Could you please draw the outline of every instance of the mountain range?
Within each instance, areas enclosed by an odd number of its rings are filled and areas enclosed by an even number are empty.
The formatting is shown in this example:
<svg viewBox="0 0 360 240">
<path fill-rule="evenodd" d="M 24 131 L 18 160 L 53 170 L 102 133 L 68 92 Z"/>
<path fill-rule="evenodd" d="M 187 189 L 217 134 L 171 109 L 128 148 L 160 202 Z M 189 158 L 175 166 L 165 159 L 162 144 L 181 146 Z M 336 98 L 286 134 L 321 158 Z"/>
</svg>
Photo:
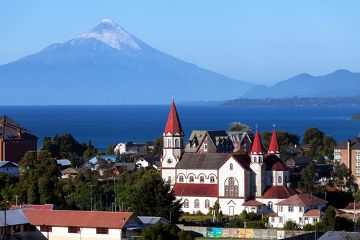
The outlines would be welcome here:
<svg viewBox="0 0 360 240">
<path fill-rule="evenodd" d="M 199 67 L 193 64 L 177 59 L 150 46 L 128 32 L 111 20 L 105 19 L 88 32 L 68 41 L 51 45 L 39 52 L 0 66 L 0 94 L 2 98 L 1 104 L 50 104 L 151 104 L 168 103 L 173 95 L 179 101 L 220 100 L 226 98 L 235 98 L 251 88 L 254 84 L 233 79 L 225 76 Z"/>
<path fill-rule="evenodd" d="M 243 98 L 257 99 L 272 98 L 281 98 L 304 97 L 345 97 L 360 96 L 360 73 L 356 73 L 345 70 L 337 70 L 337 71 L 321 76 L 314 76 L 304 73 L 283 81 L 278 82 L 274 85 L 270 86 L 259 85 L 252 88 L 241 96 Z"/>
</svg>

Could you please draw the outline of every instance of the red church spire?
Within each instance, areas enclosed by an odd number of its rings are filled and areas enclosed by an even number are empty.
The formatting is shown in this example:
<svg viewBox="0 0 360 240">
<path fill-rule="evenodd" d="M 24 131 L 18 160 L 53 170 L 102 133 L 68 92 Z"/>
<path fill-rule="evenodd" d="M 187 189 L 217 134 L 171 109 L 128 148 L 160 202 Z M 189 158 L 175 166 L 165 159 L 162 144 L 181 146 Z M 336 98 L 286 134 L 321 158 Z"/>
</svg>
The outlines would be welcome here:
<svg viewBox="0 0 360 240">
<path fill-rule="evenodd" d="M 164 131 L 165 134 L 169 133 L 169 132 L 174 135 L 174 134 L 178 133 L 181 135 L 183 135 L 183 131 L 181 125 L 176 108 L 174 101 L 174 99 L 173 98 L 172 103 L 168 117 L 168 118 Z"/>
<path fill-rule="evenodd" d="M 254 141 L 252 147 L 251 154 L 263 154 L 263 150 L 260 134 L 259 135 L 258 127 L 256 127 L 256 131 Z"/>
<path fill-rule="evenodd" d="M 270 145 L 268 151 L 270 153 L 276 154 L 280 153 L 280 150 L 278 142 L 276 130 L 274 125 L 274 128 L 271 139 Z"/>
</svg>

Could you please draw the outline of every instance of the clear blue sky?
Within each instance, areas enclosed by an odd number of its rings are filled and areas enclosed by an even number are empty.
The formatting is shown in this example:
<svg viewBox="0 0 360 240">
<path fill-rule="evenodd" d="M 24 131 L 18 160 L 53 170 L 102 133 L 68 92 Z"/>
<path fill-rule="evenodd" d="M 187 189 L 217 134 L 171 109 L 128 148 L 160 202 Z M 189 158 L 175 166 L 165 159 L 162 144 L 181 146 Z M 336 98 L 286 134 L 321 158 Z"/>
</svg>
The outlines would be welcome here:
<svg viewBox="0 0 360 240">
<path fill-rule="evenodd" d="M 0 64 L 6 63 L 40 50 L 53 43 L 66 41 L 86 31 L 105 18 L 111 18 L 134 35 L 156 48 L 181 59 L 229 76 L 238 79 L 267 84 L 304 72 L 316 75 L 324 74 L 340 68 L 345 68 L 355 72 L 360 72 L 360 1 L 326 0 L 277 1 L 201 0 L 162 1 L 158 0 L 139 1 L 105 0 L 92 1 L 88 0 L 37 0 L 22 0 L 0 1 Z"/>
</svg>

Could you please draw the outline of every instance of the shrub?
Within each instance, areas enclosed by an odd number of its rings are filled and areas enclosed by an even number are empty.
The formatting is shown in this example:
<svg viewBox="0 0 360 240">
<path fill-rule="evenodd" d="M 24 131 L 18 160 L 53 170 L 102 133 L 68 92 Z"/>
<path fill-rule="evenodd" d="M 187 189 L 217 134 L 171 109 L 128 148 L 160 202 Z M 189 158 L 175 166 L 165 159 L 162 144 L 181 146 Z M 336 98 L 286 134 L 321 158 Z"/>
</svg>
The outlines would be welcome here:
<svg viewBox="0 0 360 240">
<path fill-rule="evenodd" d="M 299 227 L 295 222 L 291 221 L 287 221 L 284 226 L 284 230 L 298 230 L 299 228 Z"/>
<path fill-rule="evenodd" d="M 306 231 L 314 231 L 315 229 L 315 225 L 310 224 L 306 224 L 305 226 L 304 224 L 303 230 Z"/>
<path fill-rule="evenodd" d="M 265 225 L 265 223 L 261 221 L 252 221 L 248 222 L 246 227 L 249 228 L 258 229 L 262 229 L 266 228 Z"/>
</svg>

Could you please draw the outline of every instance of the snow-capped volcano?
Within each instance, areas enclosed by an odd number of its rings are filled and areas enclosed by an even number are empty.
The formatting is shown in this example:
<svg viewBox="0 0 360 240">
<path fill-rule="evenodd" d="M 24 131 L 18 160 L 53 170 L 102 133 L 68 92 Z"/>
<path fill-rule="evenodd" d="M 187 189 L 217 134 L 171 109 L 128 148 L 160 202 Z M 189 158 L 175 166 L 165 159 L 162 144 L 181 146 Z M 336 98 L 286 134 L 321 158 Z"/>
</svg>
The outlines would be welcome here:
<svg viewBox="0 0 360 240">
<path fill-rule="evenodd" d="M 75 38 L 62 43 L 53 44 L 39 52 L 4 65 L 0 65 L 0 95 L 2 99 L 1 104 L 103 104 L 152 104 L 167 103 L 172 93 L 175 93 L 177 101 L 192 101 L 229 99 L 238 97 L 253 85 L 246 82 L 238 81 L 178 59 L 154 48 L 137 38 L 109 19 L 105 19 L 89 31 Z"/>
<path fill-rule="evenodd" d="M 82 34 L 80 38 L 94 38 L 100 41 L 113 48 L 120 50 L 127 47 L 140 50 L 140 46 L 136 42 L 135 37 L 130 34 L 119 25 L 114 22 L 110 19 L 104 19 L 96 26 L 88 32 Z"/>
</svg>

